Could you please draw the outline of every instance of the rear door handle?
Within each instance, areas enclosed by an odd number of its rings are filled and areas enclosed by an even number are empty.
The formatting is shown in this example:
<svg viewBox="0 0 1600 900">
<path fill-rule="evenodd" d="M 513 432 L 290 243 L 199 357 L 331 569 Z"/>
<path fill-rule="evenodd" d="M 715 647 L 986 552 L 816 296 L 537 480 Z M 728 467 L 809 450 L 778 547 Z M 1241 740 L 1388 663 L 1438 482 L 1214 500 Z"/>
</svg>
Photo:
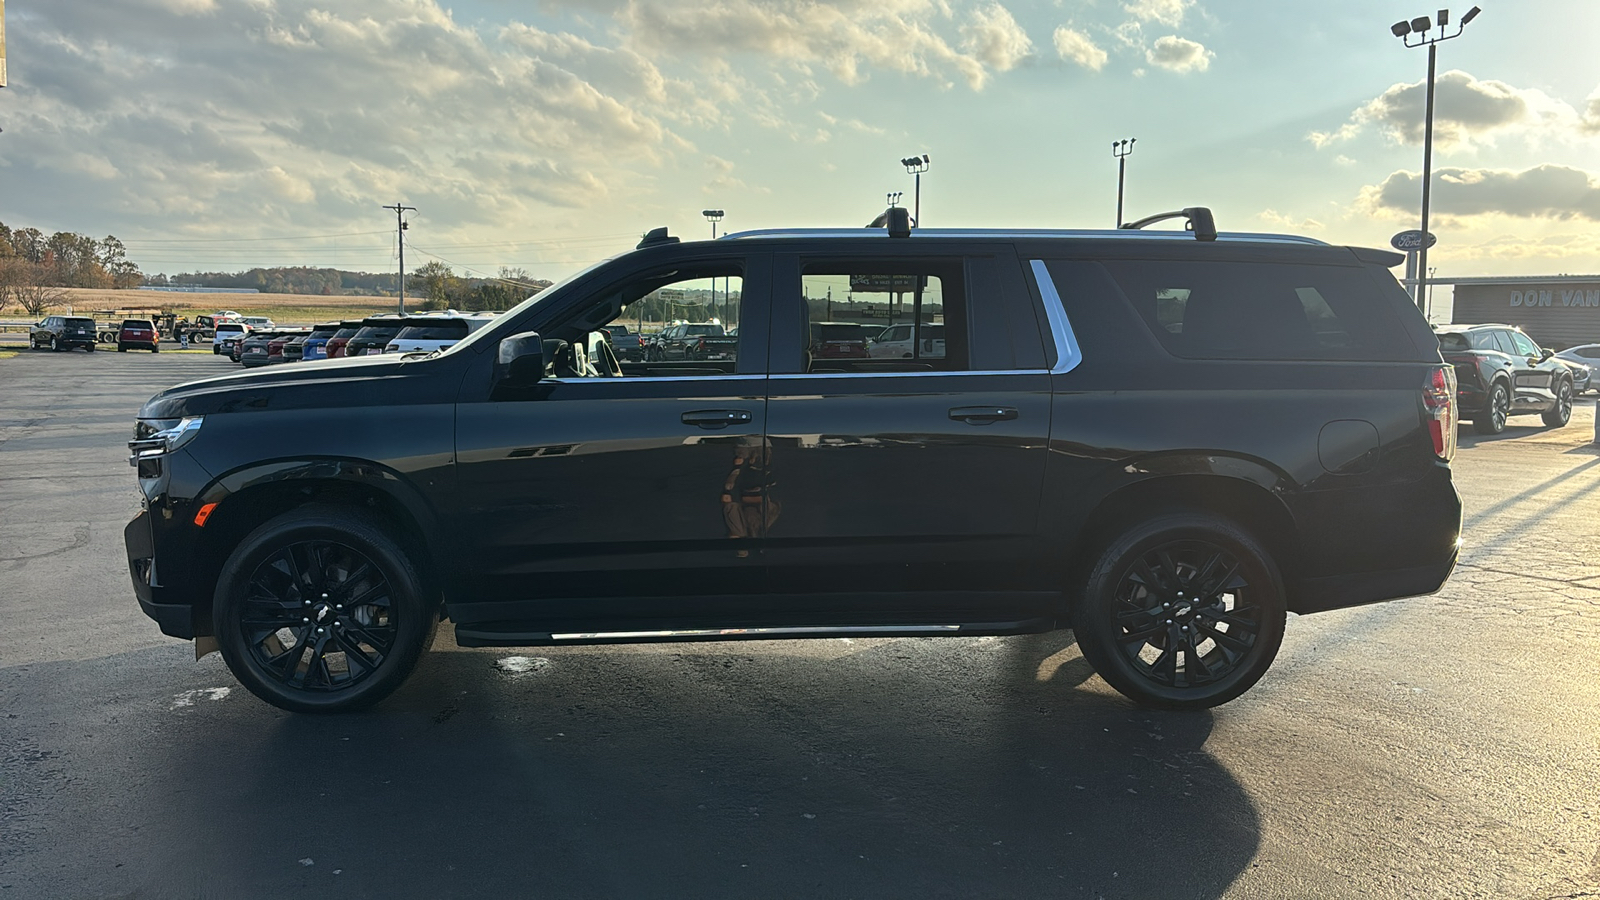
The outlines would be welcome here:
<svg viewBox="0 0 1600 900">
<path fill-rule="evenodd" d="M 1004 420 L 1014 420 L 1019 417 L 1016 408 L 992 406 L 968 406 L 951 408 L 948 413 L 950 419 L 964 422 L 973 425 L 985 425 Z"/>
<path fill-rule="evenodd" d="M 747 424 L 753 421 L 753 414 L 747 410 L 729 409 L 712 409 L 710 410 L 695 410 L 684 412 L 681 416 L 681 420 L 684 424 L 693 425 L 706 429 L 721 429 L 730 425 Z"/>
</svg>

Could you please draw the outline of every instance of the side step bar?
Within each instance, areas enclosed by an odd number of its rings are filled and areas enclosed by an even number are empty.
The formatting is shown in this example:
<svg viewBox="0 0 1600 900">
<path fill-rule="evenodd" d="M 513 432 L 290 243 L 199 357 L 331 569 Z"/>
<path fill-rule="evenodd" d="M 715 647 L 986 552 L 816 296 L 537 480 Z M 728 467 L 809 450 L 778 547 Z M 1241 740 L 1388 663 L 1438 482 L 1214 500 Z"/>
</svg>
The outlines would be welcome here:
<svg viewBox="0 0 1600 900">
<path fill-rule="evenodd" d="M 464 647 L 495 647 L 758 640 L 853 637 L 908 637 L 1005 635 L 1039 633 L 1053 630 L 1057 625 L 1052 619 L 1037 618 L 1020 621 L 973 623 L 785 626 L 755 626 L 661 630 L 576 630 L 546 631 L 526 630 L 508 625 L 497 627 L 486 625 L 457 626 L 455 636 L 458 645 Z"/>
</svg>

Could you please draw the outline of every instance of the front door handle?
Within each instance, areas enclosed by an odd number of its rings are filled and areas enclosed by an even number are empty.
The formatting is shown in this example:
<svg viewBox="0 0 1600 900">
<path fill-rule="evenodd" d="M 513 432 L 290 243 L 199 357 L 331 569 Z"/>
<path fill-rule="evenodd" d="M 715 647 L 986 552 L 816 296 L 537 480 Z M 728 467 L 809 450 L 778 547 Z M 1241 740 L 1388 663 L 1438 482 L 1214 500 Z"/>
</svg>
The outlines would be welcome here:
<svg viewBox="0 0 1600 900">
<path fill-rule="evenodd" d="M 753 414 L 747 410 L 729 409 L 711 409 L 709 410 L 695 410 L 684 412 L 681 416 L 681 420 L 684 424 L 697 426 L 704 429 L 720 429 L 732 425 L 748 424 L 753 421 Z"/>
<path fill-rule="evenodd" d="M 1019 417 L 1016 408 L 992 406 L 968 406 L 951 408 L 948 413 L 950 419 L 964 422 L 971 425 L 985 425 L 1004 420 L 1014 420 Z"/>
</svg>

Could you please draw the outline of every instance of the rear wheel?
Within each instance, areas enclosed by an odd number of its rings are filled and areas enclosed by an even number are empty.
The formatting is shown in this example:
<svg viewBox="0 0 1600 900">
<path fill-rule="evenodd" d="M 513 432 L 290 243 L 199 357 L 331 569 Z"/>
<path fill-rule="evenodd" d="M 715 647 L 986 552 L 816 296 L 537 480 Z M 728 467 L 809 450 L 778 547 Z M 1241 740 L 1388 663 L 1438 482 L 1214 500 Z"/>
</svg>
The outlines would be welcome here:
<svg viewBox="0 0 1600 900">
<path fill-rule="evenodd" d="M 1555 405 L 1542 416 L 1544 423 L 1551 427 L 1563 427 L 1569 422 L 1572 414 L 1574 392 L 1572 382 L 1563 380 L 1557 387 Z"/>
<path fill-rule="evenodd" d="M 1174 709 L 1207 709 L 1234 699 L 1255 684 L 1272 663 L 1283 637 L 1286 615 L 1284 590 L 1277 567 L 1254 537 L 1230 521 L 1204 513 L 1174 512 L 1145 520 L 1123 531 L 1098 554 L 1074 611 L 1073 625 L 1082 653 L 1101 677 L 1122 694 L 1141 704 Z"/>
<path fill-rule="evenodd" d="M 362 708 L 383 699 L 405 680 L 432 639 L 437 623 L 436 611 L 407 555 L 374 518 L 330 507 L 309 507 L 287 513 L 260 526 L 243 540 L 226 561 L 218 581 L 214 608 L 217 640 L 228 667 L 245 687 L 270 704 L 295 712 L 341 712 Z"/>
<path fill-rule="evenodd" d="M 1498 434 L 1504 431 L 1510 408 L 1510 393 L 1504 382 L 1497 381 L 1492 385 L 1487 398 L 1484 411 L 1473 419 L 1474 430 L 1481 434 Z"/>
</svg>

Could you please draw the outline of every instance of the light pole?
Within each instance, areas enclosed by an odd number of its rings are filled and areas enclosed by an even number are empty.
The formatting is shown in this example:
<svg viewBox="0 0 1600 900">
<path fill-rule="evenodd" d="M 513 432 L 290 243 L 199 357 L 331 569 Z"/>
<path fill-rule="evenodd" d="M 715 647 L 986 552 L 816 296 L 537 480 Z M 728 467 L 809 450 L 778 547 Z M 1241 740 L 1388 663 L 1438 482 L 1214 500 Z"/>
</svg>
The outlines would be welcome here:
<svg viewBox="0 0 1600 900">
<path fill-rule="evenodd" d="M 1416 299 L 1420 307 L 1425 301 L 1429 274 L 1427 262 L 1429 239 L 1428 229 L 1431 186 L 1431 165 L 1437 43 L 1460 36 L 1466 27 L 1482 10 L 1475 5 L 1462 18 L 1454 34 L 1444 34 L 1449 21 L 1449 9 L 1439 9 L 1437 15 L 1438 36 L 1431 35 L 1435 26 L 1426 15 L 1391 25 L 1391 33 L 1402 40 L 1407 47 L 1428 46 L 1428 70 L 1426 94 L 1425 144 L 1421 218 L 1421 245 L 1418 269 L 1420 279 Z M 1414 34 L 1417 38 L 1416 42 L 1411 41 Z"/>
<path fill-rule="evenodd" d="M 712 240 L 715 240 L 717 235 L 717 224 L 726 216 L 723 209 L 704 209 L 701 213 L 711 225 Z M 714 276 L 711 280 L 712 291 L 711 306 L 714 315 L 716 314 L 715 281 Z"/>
<path fill-rule="evenodd" d="M 1116 227 L 1120 229 L 1123 223 L 1123 197 L 1125 178 L 1125 160 L 1133 151 L 1137 139 L 1125 139 L 1112 142 L 1113 155 L 1118 161 L 1118 177 Z"/>
<path fill-rule="evenodd" d="M 925 153 L 919 156 L 914 155 L 901 160 L 901 164 L 905 167 L 907 173 L 915 176 L 915 187 L 913 220 L 915 227 L 920 227 L 920 176 L 930 168 L 930 160 L 929 155 Z"/>
</svg>

